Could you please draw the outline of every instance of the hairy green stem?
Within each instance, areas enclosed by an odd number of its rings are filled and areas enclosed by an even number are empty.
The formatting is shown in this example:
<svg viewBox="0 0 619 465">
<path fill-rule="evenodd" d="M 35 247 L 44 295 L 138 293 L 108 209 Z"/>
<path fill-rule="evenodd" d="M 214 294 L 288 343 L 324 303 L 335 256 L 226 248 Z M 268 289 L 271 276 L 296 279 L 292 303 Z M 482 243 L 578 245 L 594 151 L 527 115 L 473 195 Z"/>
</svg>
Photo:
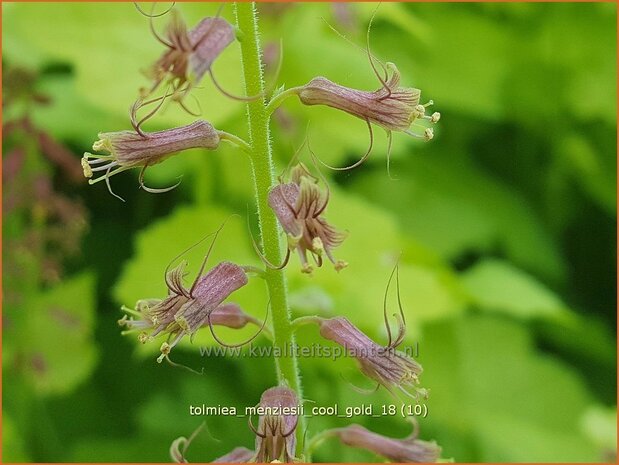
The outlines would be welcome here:
<svg viewBox="0 0 619 465">
<path fill-rule="evenodd" d="M 275 215 L 268 205 L 268 193 L 275 184 L 274 167 L 271 151 L 271 144 L 269 132 L 269 116 L 267 112 L 264 97 L 247 103 L 249 133 L 250 155 L 254 185 L 257 202 L 260 231 L 265 257 L 272 263 L 282 263 L 283 253 L 279 238 L 280 230 Z M 273 341 L 275 356 L 276 368 L 279 382 L 285 381 L 297 394 L 299 398 L 303 399 L 297 360 L 292 349 L 295 343 L 288 304 L 286 280 L 283 270 L 267 269 L 265 275 L 270 297 L 273 334 Z M 240 44 L 246 95 L 264 95 L 264 84 L 256 14 L 254 3 L 236 2 L 235 7 L 236 21 L 242 37 Z M 301 437 L 304 431 L 304 420 L 300 417 L 296 434 Z"/>
</svg>

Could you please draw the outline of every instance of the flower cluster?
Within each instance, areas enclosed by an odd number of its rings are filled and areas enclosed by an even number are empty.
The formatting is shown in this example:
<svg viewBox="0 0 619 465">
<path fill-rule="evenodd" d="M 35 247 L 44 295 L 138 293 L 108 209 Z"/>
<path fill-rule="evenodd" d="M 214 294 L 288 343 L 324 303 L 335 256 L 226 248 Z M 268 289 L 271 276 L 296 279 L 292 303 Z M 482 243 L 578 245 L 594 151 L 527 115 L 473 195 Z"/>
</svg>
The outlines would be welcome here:
<svg viewBox="0 0 619 465">
<path fill-rule="evenodd" d="M 272 181 L 273 167 L 269 156 L 261 160 L 252 128 L 250 144 L 236 136 L 214 128 L 209 122 L 200 119 L 191 124 L 153 132 L 142 130 L 144 122 L 154 116 L 166 101 L 175 101 L 188 111 L 183 102 L 184 97 L 208 73 L 217 89 L 229 96 L 213 77 L 212 64 L 237 37 L 234 27 L 219 16 L 204 18 L 191 30 L 173 10 L 165 37 L 157 35 L 149 15 L 152 33 L 166 49 L 148 71 L 151 84 L 131 107 L 129 121 L 134 130 L 101 133 L 92 148 L 97 154 L 86 152 L 81 162 L 84 175 L 92 185 L 104 180 L 111 192 L 109 179 L 116 174 L 134 168 L 140 168 L 139 185 L 148 192 L 164 192 L 170 189 L 152 189 L 143 185 L 146 168 L 160 163 L 175 154 L 193 148 L 216 150 L 222 140 L 230 142 L 250 154 L 254 170 L 262 234 L 266 229 L 271 245 L 277 245 L 277 232 L 283 230 L 287 239 L 286 257 L 280 266 L 270 262 L 269 256 L 280 257 L 279 253 L 264 253 L 254 244 L 269 271 L 223 260 L 205 272 L 209 252 L 190 287 L 183 283 L 186 261 L 165 270 L 166 297 L 139 300 L 133 309 L 122 307 L 126 314 L 119 322 L 126 332 L 139 332 L 138 340 L 144 344 L 162 336 L 158 362 L 162 362 L 186 335 L 191 339 L 201 328 L 208 328 L 217 343 L 231 347 L 216 336 L 214 327 L 242 328 L 249 324 L 260 326 L 259 335 L 265 328 L 266 320 L 261 323 L 235 303 L 226 300 L 249 283 L 248 275 L 253 272 L 265 278 L 278 315 L 273 320 L 273 337 L 276 347 L 292 341 L 292 334 L 304 321 L 317 324 L 321 337 L 343 347 L 356 359 L 363 374 L 393 394 L 399 391 L 417 400 L 427 397 L 427 391 L 419 386 L 422 366 L 397 348 L 404 340 L 406 325 L 398 291 L 399 314 L 395 315 L 400 331 L 392 339 L 385 299 L 384 318 L 389 341 L 385 346 L 379 345 L 344 316 L 325 318 L 319 316 L 303 317 L 291 322 L 286 304 L 286 284 L 282 271 L 295 251 L 299 256 L 302 273 L 309 274 L 321 266 L 326 258 L 338 272 L 349 265 L 335 256 L 335 249 L 342 244 L 347 235 L 326 220 L 330 197 L 328 184 L 323 174 L 314 175 L 299 161 L 274 185 Z M 420 89 L 400 86 L 401 74 L 393 63 L 384 66 L 385 76 L 379 77 L 369 52 L 370 62 L 382 85 L 377 91 L 364 91 L 343 86 L 324 77 L 315 77 L 305 85 L 278 92 L 268 104 L 261 99 L 259 103 L 268 117 L 286 95 L 296 95 L 303 105 L 323 105 L 349 114 L 366 122 L 370 132 L 370 146 L 366 155 L 348 169 L 360 165 L 371 152 L 373 141 L 372 126 L 387 130 L 391 149 L 391 132 L 396 131 L 427 141 L 435 137 L 431 124 L 439 122 L 440 113 L 425 114 L 430 103 L 422 104 Z M 256 437 L 253 449 L 238 447 L 214 462 L 297 462 L 311 452 L 301 439 L 303 431 L 302 411 L 299 407 L 300 387 L 296 381 L 296 368 L 290 370 L 294 376 L 278 367 L 278 385 L 264 391 L 257 406 L 258 424 L 248 423 Z M 395 439 L 379 435 L 357 424 L 322 432 L 337 437 L 345 445 L 368 449 L 390 461 L 433 462 L 440 457 L 440 449 L 436 444 L 418 440 L 416 434 L 404 439 Z M 188 438 L 180 437 L 169 448 L 174 462 L 187 463 L 185 452 L 199 430 Z M 140 119 L 141 109 L 153 105 L 155 109 Z M 152 96 L 163 86 L 164 96 Z M 268 151 L 268 127 L 263 132 Z M 389 278 L 387 290 L 397 269 L 397 265 Z M 316 168 L 316 156 L 309 149 Z M 259 62 L 255 75 L 261 75 Z M 251 100 L 257 97 L 244 97 L 239 100 Z"/>
</svg>

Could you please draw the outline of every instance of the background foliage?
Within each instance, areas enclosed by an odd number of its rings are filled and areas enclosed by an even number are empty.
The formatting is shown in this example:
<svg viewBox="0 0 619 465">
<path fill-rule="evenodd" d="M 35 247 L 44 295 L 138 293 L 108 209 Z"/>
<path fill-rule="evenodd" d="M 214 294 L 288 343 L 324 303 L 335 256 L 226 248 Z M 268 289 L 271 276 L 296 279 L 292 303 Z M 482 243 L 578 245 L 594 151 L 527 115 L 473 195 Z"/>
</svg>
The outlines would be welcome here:
<svg viewBox="0 0 619 465">
<path fill-rule="evenodd" d="M 409 324 L 408 343 L 419 341 L 423 385 L 431 390 L 428 417 L 420 422 L 422 439 L 437 439 L 446 457 L 461 461 L 597 461 L 614 459 L 616 449 L 616 4 L 408 4 L 386 3 L 379 8 L 372 32 L 372 51 L 401 69 L 404 84 L 418 87 L 443 115 L 435 140 L 427 145 L 395 134 L 392 170 L 398 180 L 389 180 L 385 168 L 385 141 L 378 135 L 375 153 L 361 169 L 334 175 L 329 219 L 351 234 L 337 254 L 351 263 L 339 276 L 327 266 L 310 278 L 301 275 L 296 261 L 287 268 L 295 314 L 346 315 L 379 341 L 385 338 L 381 317 L 382 294 L 394 258 L 402 251 L 402 298 Z M 201 359 L 196 345 L 213 343 L 206 334 L 177 352 L 178 361 L 206 369 L 202 378 L 154 361 L 158 345 L 138 347 L 133 338 L 119 336 L 119 305 L 165 293 L 162 270 L 176 254 L 215 228 L 233 211 L 244 215 L 251 197 L 247 158 L 227 146 L 214 153 L 189 152 L 148 171 L 149 184 L 165 187 L 183 174 L 183 184 L 171 193 L 154 196 L 138 190 L 135 172 L 113 178 L 114 189 L 128 201 L 123 204 L 98 185 L 89 188 L 80 176 L 79 158 L 100 132 L 128 128 L 127 109 L 146 80 L 141 73 L 161 51 L 132 4 L 3 4 L 3 236 L 3 461 L 166 461 L 171 440 L 191 433 L 202 420 L 188 415 L 189 404 L 252 406 L 275 380 L 271 359 Z M 273 79 L 279 39 L 283 37 L 284 61 L 278 83 L 299 86 L 318 74 L 350 86 L 371 89 L 378 87 L 364 53 L 334 34 L 323 19 L 361 45 L 373 4 L 262 4 L 260 8 L 268 80 Z M 365 124 L 333 111 L 287 102 L 276 116 L 273 129 L 276 156 L 282 169 L 304 136 L 308 119 L 313 149 L 330 164 L 352 163 L 367 147 Z M 390 403 L 384 391 L 372 396 L 358 394 L 343 378 L 364 385 L 350 360 L 302 360 L 305 397 L 321 404 Z M 238 445 L 252 446 L 252 435 L 242 418 L 214 418 L 189 452 L 190 461 L 210 460 Z M 219 95 L 207 81 L 196 93 L 205 118 L 227 131 L 245 135 L 244 106 Z M 243 220 L 230 223 L 216 246 L 216 257 L 257 264 Z M 216 62 L 214 71 L 228 90 L 241 93 L 239 54 L 235 44 Z M 266 310 L 265 289 L 258 280 L 234 298 L 260 319 Z M 316 454 L 316 460 L 376 460 L 374 456 L 329 442 Z M 408 428 L 401 419 L 361 419 L 373 430 L 404 437 Z M 177 4 L 190 25 L 216 12 L 216 4 Z M 190 122 L 191 118 L 171 107 L 151 123 L 152 130 Z M 338 418 L 313 418 L 308 434 L 344 422 Z M 309 344 L 319 339 L 316 330 L 302 330 L 299 342 Z M 190 256 L 190 272 L 198 269 L 200 250 Z M 241 340 L 247 335 L 229 332 L 224 337 Z M 222 14 L 231 20 L 230 6 Z"/>
</svg>

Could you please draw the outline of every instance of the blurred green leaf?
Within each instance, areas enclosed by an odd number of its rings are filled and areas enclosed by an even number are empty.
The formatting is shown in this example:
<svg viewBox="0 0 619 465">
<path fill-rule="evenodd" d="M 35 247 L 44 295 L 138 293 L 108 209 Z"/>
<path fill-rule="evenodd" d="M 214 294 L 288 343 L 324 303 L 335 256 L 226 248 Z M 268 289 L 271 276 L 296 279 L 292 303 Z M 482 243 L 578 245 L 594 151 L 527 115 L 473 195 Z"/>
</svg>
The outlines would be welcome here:
<svg viewBox="0 0 619 465">
<path fill-rule="evenodd" d="M 617 453 L 617 408 L 608 408 L 600 406 L 592 406 L 585 412 L 581 421 L 581 428 L 591 440 L 606 452 L 614 452 L 615 456 Z"/>
<path fill-rule="evenodd" d="M 429 157 L 412 152 L 406 161 L 405 171 L 397 167 L 394 172 L 400 177 L 406 176 L 407 182 L 392 181 L 381 171 L 361 175 L 354 185 L 357 192 L 372 192 L 372 200 L 398 214 L 404 227 L 418 241 L 447 259 L 452 259 L 471 251 L 491 251 L 497 248 L 504 251 L 511 260 L 527 269 L 555 279 L 562 279 L 565 275 L 563 259 L 541 220 L 524 198 L 468 162 L 457 158 Z"/>
<path fill-rule="evenodd" d="M 66 280 L 49 290 L 33 298 L 30 305 L 26 332 L 22 336 L 28 362 L 26 375 L 39 393 L 52 394 L 66 393 L 88 378 L 96 363 L 97 353 L 93 332 L 95 303 L 94 298 L 94 276 L 90 273 L 83 273 L 75 277 Z"/>
<path fill-rule="evenodd" d="M 515 322 L 488 316 L 470 316 L 425 326 L 420 353 L 424 369 L 423 382 L 431 391 L 427 421 L 435 431 L 445 429 L 436 439 L 448 438 L 453 430 L 455 434 L 466 432 L 475 441 L 477 453 L 473 461 L 490 461 L 496 458 L 506 462 L 537 461 L 597 461 L 596 452 L 590 441 L 580 433 L 578 426 L 580 417 L 590 404 L 590 398 L 580 379 L 570 368 L 554 358 L 537 352 L 525 327 Z M 442 441 L 445 457 L 454 456 L 449 441 Z"/>
<path fill-rule="evenodd" d="M 2 413 L 2 448 L 3 454 L 2 458 L 5 463 L 18 462 L 31 462 L 26 452 L 24 437 L 18 430 L 12 419 L 4 410 Z"/>
<path fill-rule="evenodd" d="M 586 138 L 578 135 L 571 135 L 566 137 L 558 146 L 557 158 L 559 159 L 557 168 L 571 178 L 588 193 L 591 197 L 611 214 L 616 213 L 617 193 L 616 158 L 611 158 L 605 155 L 617 155 L 608 150 L 599 149 Z"/>
<path fill-rule="evenodd" d="M 503 312 L 522 319 L 545 318 L 565 322 L 572 316 L 570 311 L 567 307 L 555 294 L 538 282 L 534 278 L 506 262 L 487 258 L 462 274 L 462 283 L 464 287 L 471 295 L 473 304 L 490 311 Z"/>
</svg>

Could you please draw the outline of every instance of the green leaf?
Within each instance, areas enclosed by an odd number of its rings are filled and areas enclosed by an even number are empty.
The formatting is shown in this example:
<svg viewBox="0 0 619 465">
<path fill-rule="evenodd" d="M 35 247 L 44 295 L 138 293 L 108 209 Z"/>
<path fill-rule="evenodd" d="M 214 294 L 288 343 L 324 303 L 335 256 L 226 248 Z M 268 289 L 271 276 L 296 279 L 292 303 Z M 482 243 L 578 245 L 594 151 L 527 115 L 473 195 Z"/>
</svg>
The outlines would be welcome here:
<svg viewBox="0 0 619 465">
<path fill-rule="evenodd" d="M 89 273 L 82 273 L 33 298 L 28 309 L 27 329 L 21 338 L 28 362 L 25 374 L 37 391 L 43 394 L 55 394 L 66 393 L 88 378 L 96 363 L 97 353 L 93 332 L 95 303 L 94 299 L 95 293 L 94 276 Z"/>
<path fill-rule="evenodd" d="M 492 259 L 487 259 L 478 263 L 462 275 L 462 285 L 470 294 L 473 304 L 486 310 L 501 312 L 523 319 L 542 318 L 564 321 L 572 314 L 560 298 L 533 277 L 504 261 Z"/>
<path fill-rule="evenodd" d="M 592 406 L 585 412 L 581 421 L 581 428 L 589 438 L 605 452 L 610 455 L 614 452 L 615 456 L 617 452 L 617 409 L 600 406 Z"/>
<path fill-rule="evenodd" d="M 424 368 L 421 383 L 431 391 L 428 403 L 429 414 L 425 421 L 429 428 L 437 432 L 437 440 L 444 448 L 444 457 L 454 456 L 457 461 L 488 461 L 496 459 L 507 462 L 535 461 L 540 462 L 589 461 L 598 460 L 595 449 L 579 428 L 579 420 L 590 404 L 590 397 L 578 375 L 561 361 L 537 351 L 526 327 L 514 321 L 485 315 L 469 316 L 426 325 L 420 345 L 421 362 Z M 468 435 L 476 453 L 459 457 L 452 448 L 449 437 Z"/>
<path fill-rule="evenodd" d="M 390 180 L 382 170 L 362 174 L 354 183 L 355 191 L 362 193 L 371 192 L 373 201 L 398 214 L 403 226 L 414 239 L 445 259 L 453 259 L 472 251 L 479 252 L 501 250 L 515 263 L 526 269 L 555 280 L 562 280 L 565 275 L 564 262 L 545 225 L 522 196 L 478 169 L 468 160 L 455 155 L 451 156 L 435 153 L 426 155 L 412 152 L 407 154 L 403 167 L 399 164 L 391 167 L 395 174 L 407 182 Z"/>
<path fill-rule="evenodd" d="M 571 178 L 611 215 L 616 215 L 617 200 L 616 155 L 610 147 L 600 148 L 586 138 L 579 135 L 568 135 L 558 144 L 556 157 L 558 161 L 558 169 Z"/>
<path fill-rule="evenodd" d="M 5 463 L 24 462 L 31 462 L 26 452 L 23 435 L 17 428 L 11 417 L 6 414 L 3 410 L 2 415 L 2 442 L 3 460 Z"/>
</svg>

